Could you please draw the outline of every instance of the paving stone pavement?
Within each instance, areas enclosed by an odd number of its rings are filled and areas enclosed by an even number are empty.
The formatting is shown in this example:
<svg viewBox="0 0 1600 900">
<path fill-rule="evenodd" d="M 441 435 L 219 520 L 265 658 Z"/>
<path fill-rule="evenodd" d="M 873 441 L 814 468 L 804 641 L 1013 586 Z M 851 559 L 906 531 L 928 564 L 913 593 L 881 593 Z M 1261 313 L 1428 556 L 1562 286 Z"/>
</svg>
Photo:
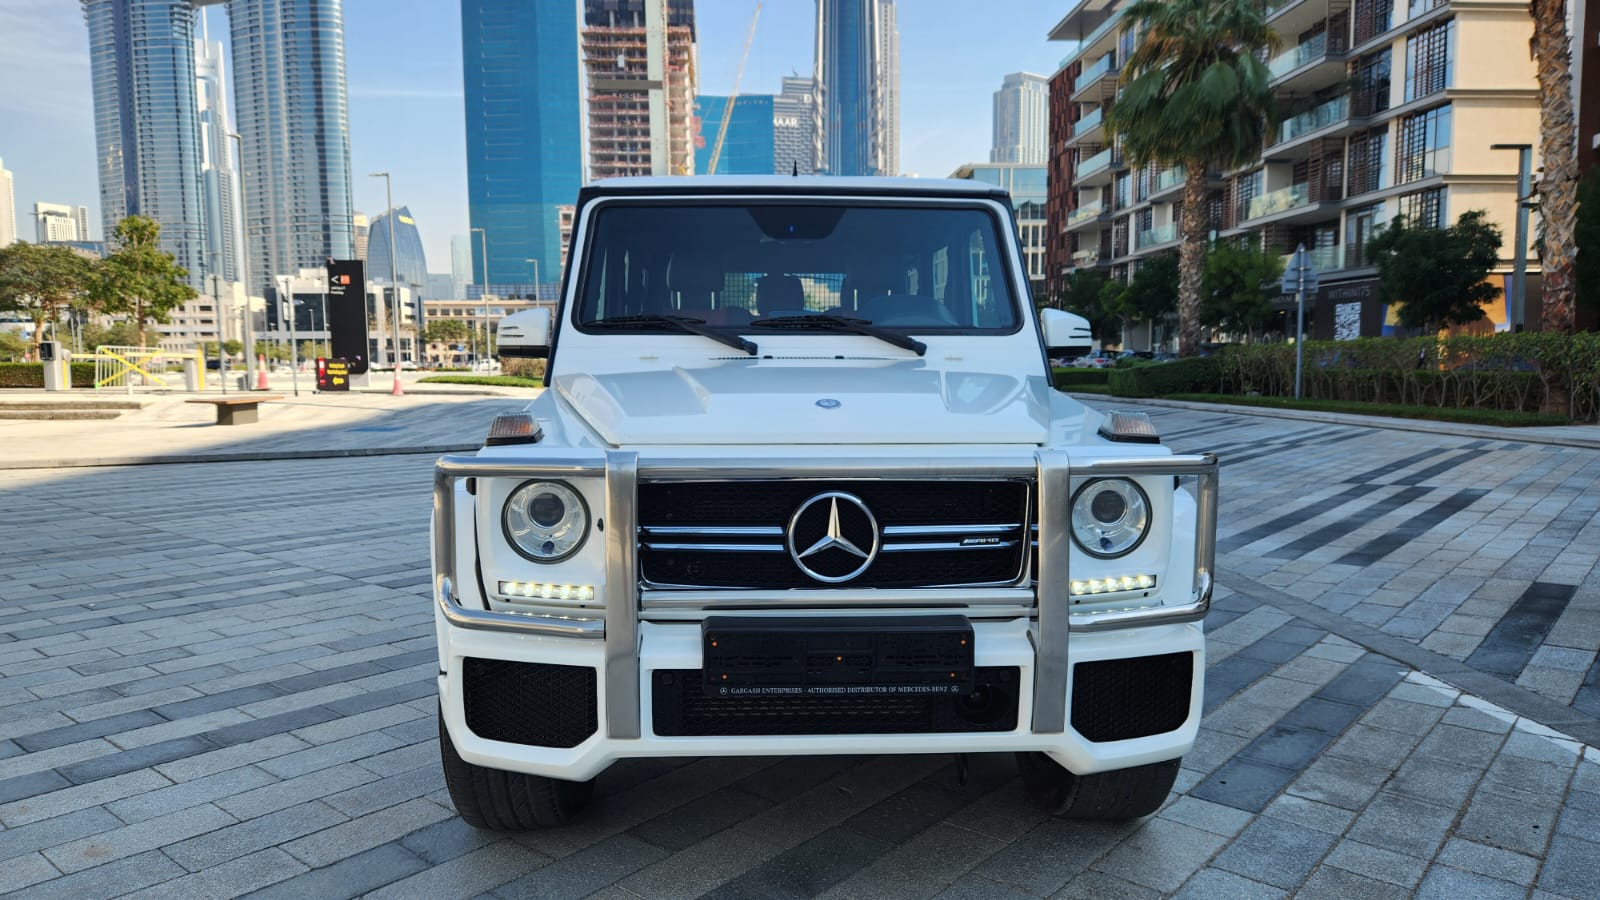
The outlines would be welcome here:
<svg viewBox="0 0 1600 900">
<path fill-rule="evenodd" d="M 474 831 L 453 815 L 438 767 L 425 546 L 430 458 L 411 456 L 0 472 L 5 531 L 0 579 L 0 895 L 23 897 L 798 897 L 1600 897 L 1600 538 L 1600 451 L 1377 429 L 1164 408 L 1153 412 L 1172 447 L 1215 450 L 1224 458 L 1221 587 L 1209 624 L 1206 718 L 1167 806 L 1142 823 L 1055 822 L 1030 806 L 1008 756 L 973 756 L 965 783 L 952 757 L 697 759 L 620 764 L 600 777 L 595 805 L 572 827 L 511 838 Z"/>
</svg>

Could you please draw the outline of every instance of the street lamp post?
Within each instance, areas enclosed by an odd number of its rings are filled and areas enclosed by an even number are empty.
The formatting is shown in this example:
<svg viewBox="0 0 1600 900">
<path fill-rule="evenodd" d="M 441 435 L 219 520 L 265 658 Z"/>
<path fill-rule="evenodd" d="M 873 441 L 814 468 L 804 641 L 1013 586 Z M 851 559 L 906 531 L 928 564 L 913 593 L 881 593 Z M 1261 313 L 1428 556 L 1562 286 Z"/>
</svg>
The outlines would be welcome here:
<svg viewBox="0 0 1600 900">
<path fill-rule="evenodd" d="M 485 304 L 488 287 L 488 265 L 486 245 L 486 228 L 477 227 L 470 230 L 478 233 L 480 238 L 480 255 L 482 259 L 482 280 L 480 290 L 480 305 Z M 473 322 L 469 335 L 471 352 L 475 367 L 477 360 L 477 347 L 476 343 L 477 331 L 477 325 Z"/>
<path fill-rule="evenodd" d="M 218 351 L 218 379 L 221 385 L 221 391 L 225 396 L 227 392 L 227 373 L 225 367 L 224 345 L 225 341 L 225 322 L 220 295 L 221 275 L 214 271 L 211 276 L 212 280 L 215 319 L 217 323 Z"/>
<path fill-rule="evenodd" d="M 287 312 L 286 318 L 291 350 L 291 373 L 294 396 L 298 397 L 298 370 L 299 362 L 295 320 L 296 308 L 299 302 L 294 298 L 293 285 L 293 276 L 282 276 L 287 303 L 280 305 L 280 313 L 286 308 Z"/>
<path fill-rule="evenodd" d="M 390 288 L 393 293 L 391 307 L 393 317 L 392 330 L 394 349 L 392 361 L 394 366 L 394 376 L 392 390 L 392 396 L 403 396 L 400 368 L 401 353 L 400 334 L 400 303 L 397 273 L 397 251 L 394 228 L 394 209 L 392 205 L 391 177 L 388 172 L 371 173 L 371 177 L 382 177 L 386 184 L 386 218 L 388 222 L 389 253 L 391 266 L 391 279 Z"/>
<path fill-rule="evenodd" d="M 253 314 L 250 308 L 250 285 L 248 265 L 248 243 L 250 235 L 248 224 L 247 188 L 241 136 L 237 133 L 229 133 L 226 137 L 236 143 L 239 160 L 238 172 L 241 210 L 244 224 L 244 239 L 239 248 L 239 277 L 244 286 L 244 327 L 241 335 L 246 365 L 246 390 L 256 383 L 253 330 Z"/>
<path fill-rule="evenodd" d="M 1512 279 L 1510 328 L 1514 333 L 1525 329 L 1526 272 L 1531 182 L 1532 144 L 1504 144 L 1498 143 L 1490 146 L 1495 150 L 1515 150 L 1519 152 L 1519 168 L 1517 184 L 1517 211 L 1515 225 L 1513 275 Z"/>
</svg>

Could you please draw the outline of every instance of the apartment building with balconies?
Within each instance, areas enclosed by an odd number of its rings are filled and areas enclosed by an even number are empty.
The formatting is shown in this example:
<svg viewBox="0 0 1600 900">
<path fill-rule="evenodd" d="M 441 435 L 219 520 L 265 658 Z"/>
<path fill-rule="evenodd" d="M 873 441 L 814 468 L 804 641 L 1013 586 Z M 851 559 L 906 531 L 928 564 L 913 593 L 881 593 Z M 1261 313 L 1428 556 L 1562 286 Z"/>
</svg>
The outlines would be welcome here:
<svg viewBox="0 0 1600 900">
<path fill-rule="evenodd" d="M 1276 0 L 1267 17 L 1282 43 L 1266 61 L 1283 120 L 1257 160 L 1237 170 L 1213 173 L 1208 199 L 1213 236 L 1287 255 L 1304 243 L 1321 274 L 1321 290 L 1310 308 L 1316 337 L 1350 337 L 1382 334 L 1393 313 L 1377 301 L 1375 270 L 1363 256 L 1366 244 L 1380 227 L 1402 213 L 1410 223 L 1445 228 L 1467 209 L 1483 209 L 1503 231 L 1504 297 L 1488 315 L 1498 328 L 1509 327 L 1518 154 L 1495 144 L 1538 144 L 1538 105 L 1535 69 L 1527 50 L 1533 25 L 1525 3 L 1476 0 Z M 1104 127 L 1104 117 L 1116 101 L 1122 64 L 1138 40 L 1121 15 L 1126 0 L 1081 0 L 1050 32 L 1051 39 L 1078 42 L 1052 80 L 1051 125 L 1051 152 L 1049 196 L 1052 286 L 1077 267 L 1094 266 L 1125 280 L 1149 255 L 1176 248 L 1184 175 L 1180 168 L 1131 168 Z M 1525 321 L 1537 322 L 1537 274 L 1532 274 Z"/>
</svg>

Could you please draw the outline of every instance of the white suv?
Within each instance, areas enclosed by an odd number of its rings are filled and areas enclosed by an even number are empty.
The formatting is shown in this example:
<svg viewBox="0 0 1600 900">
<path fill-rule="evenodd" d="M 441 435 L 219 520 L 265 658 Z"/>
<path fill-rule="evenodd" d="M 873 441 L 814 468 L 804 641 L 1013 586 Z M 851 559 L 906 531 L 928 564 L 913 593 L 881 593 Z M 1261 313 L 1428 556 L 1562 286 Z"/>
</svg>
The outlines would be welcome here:
<svg viewBox="0 0 1600 900">
<path fill-rule="evenodd" d="M 518 313 L 501 323 L 501 355 L 547 357 L 546 389 L 521 415 L 498 418 L 477 455 L 443 457 L 436 466 L 432 531 L 443 763 L 454 805 L 471 825 L 511 831 L 566 823 L 586 802 L 594 777 L 620 758 L 725 755 L 1016 752 L 1028 786 L 1058 814 L 1109 819 L 1146 815 L 1162 804 L 1199 726 L 1217 505 L 1215 457 L 1171 454 L 1141 414 L 1098 414 L 1051 387 L 1048 358 L 1089 348 L 1087 323 L 1057 310 L 1034 317 L 1008 196 L 984 183 L 919 179 L 725 178 L 610 179 L 582 190 L 559 308 Z"/>
</svg>

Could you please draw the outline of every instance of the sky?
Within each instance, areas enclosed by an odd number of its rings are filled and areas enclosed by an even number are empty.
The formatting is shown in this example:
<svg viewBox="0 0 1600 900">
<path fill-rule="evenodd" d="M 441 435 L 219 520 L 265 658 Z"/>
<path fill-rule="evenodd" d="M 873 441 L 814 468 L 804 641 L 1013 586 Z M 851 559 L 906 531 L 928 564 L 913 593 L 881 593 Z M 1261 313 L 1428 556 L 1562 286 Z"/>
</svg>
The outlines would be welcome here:
<svg viewBox="0 0 1600 900">
<path fill-rule="evenodd" d="M 355 208 L 374 216 L 384 209 L 383 181 L 366 175 L 383 169 L 392 173 L 395 206 L 409 206 L 421 232 L 430 272 L 449 272 L 449 239 L 468 230 L 459 10 L 457 0 L 345 0 L 344 13 Z M 943 178 L 965 163 L 987 161 L 992 131 L 992 96 L 1005 74 L 1022 71 L 1051 75 L 1072 45 L 1046 40 L 1046 34 L 1077 0 L 899 0 L 901 131 L 902 172 Z M 0 4 L 0 159 L 14 175 L 19 238 L 33 240 L 32 205 L 40 201 L 89 206 L 93 238 L 101 236 L 86 31 L 78 3 L 67 0 L 3 0 Z M 777 93 L 783 75 L 812 73 L 814 52 L 815 0 L 764 0 L 739 92 Z M 699 0 L 696 4 L 700 94 L 730 94 L 756 0 Z M 206 10 L 213 39 L 226 35 L 226 12 L 219 5 Z"/>
</svg>

